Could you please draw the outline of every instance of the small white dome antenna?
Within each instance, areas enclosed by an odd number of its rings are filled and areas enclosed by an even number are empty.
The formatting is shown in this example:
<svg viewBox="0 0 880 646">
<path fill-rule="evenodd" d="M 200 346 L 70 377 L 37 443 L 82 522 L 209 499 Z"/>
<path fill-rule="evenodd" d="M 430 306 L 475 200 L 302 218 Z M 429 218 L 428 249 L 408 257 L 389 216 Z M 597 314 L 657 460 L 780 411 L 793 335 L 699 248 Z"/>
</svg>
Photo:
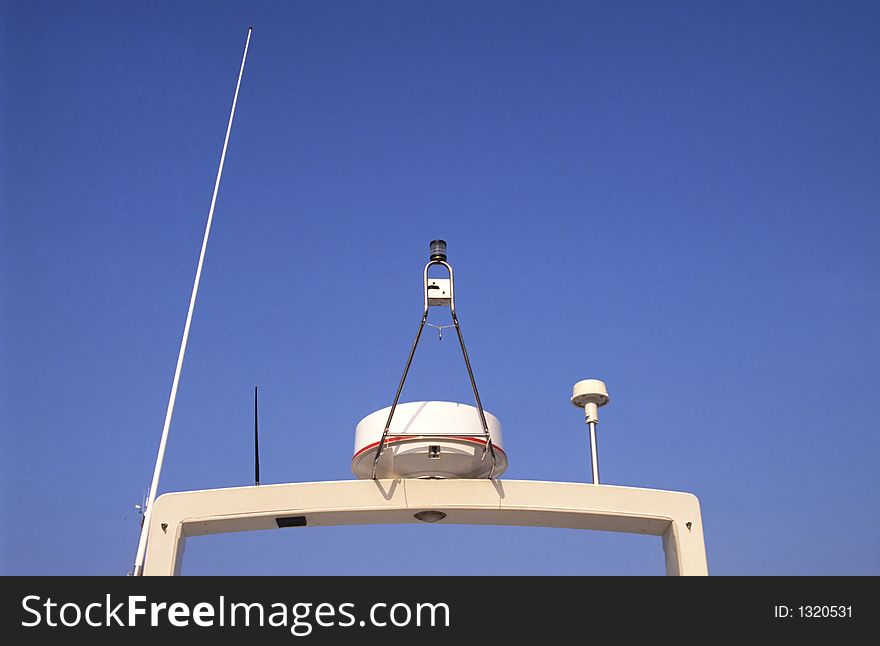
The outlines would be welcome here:
<svg viewBox="0 0 880 646">
<path fill-rule="evenodd" d="M 610 401 L 605 382 L 595 379 L 585 379 L 574 384 L 571 402 L 575 407 L 584 409 L 585 415 L 585 420 L 589 427 L 592 477 L 593 484 L 600 485 L 596 428 L 598 423 L 598 408 L 605 405 Z"/>
</svg>

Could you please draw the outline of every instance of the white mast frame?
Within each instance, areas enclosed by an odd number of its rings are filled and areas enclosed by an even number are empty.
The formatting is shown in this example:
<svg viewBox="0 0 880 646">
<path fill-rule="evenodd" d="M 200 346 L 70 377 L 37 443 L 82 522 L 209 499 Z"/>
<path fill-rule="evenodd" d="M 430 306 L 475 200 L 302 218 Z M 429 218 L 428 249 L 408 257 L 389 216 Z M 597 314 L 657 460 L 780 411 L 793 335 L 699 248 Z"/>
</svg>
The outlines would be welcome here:
<svg viewBox="0 0 880 646">
<path fill-rule="evenodd" d="M 666 572 L 670 575 L 708 575 L 708 571 L 699 500 L 690 493 L 582 483 L 473 479 L 434 480 L 406 479 L 398 480 L 362 480 L 265 485 L 164 494 L 155 502 L 155 522 L 150 532 L 144 575 L 180 575 L 187 537 L 286 527 L 284 531 L 301 531 L 313 526 L 419 523 L 415 513 L 431 510 L 446 514 L 439 524 L 538 526 L 608 531 L 661 536 L 665 555 Z"/>
</svg>

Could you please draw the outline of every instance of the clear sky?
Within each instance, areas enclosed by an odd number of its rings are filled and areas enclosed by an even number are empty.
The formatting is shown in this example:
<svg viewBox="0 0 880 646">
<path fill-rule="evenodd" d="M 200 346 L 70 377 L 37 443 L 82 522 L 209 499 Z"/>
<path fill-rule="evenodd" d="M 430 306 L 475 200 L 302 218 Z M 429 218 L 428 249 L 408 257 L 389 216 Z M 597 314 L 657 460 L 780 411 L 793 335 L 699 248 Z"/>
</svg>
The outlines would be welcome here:
<svg viewBox="0 0 880 646">
<path fill-rule="evenodd" d="M 135 505 L 149 484 L 246 30 L 253 35 L 159 491 L 246 485 L 252 481 L 252 388 L 261 386 L 262 471 L 265 483 L 349 479 L 354 427 L 363 416 L 390 404 L 421 312 L 421 272 L 431 238 L 445 237 L 456 273 L 458 310 L 484 404 L 504 425 L 510 479 L 589 481 L 586 427 L 568 400 L 572 383 L 587 376 L 605 379 L 613 400 L 601 415 L 600 454 L 604 482 L 693 492 L 701 499 L 710 570 L 714 574 L 880 574 L 880 335 L 880 6 L 875 2 L 27 2 L 2 3 L 0 122 L 0 390 L 2 450 L 0 573 L 124 574 L 131 569 L 139 531 Z M 543 529 L 405 526 L 286 530 L 189 540 L 184 573 L 602 574 L 663 572 L 659 538 Z M 454 340 L 425 336 L 402 399 L 472 400 Z"/>
</svg>

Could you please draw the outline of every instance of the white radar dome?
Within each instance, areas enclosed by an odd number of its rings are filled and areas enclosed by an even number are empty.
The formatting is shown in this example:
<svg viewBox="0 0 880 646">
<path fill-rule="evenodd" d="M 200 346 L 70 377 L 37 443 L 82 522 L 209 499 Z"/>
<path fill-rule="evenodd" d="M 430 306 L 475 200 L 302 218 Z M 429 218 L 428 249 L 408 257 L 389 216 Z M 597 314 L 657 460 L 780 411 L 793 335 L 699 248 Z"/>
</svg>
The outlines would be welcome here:
<svg viewBox="0 0 880 646">
<path fill-rule="evenodd" d="M 485 434 L 477 407 L 459 403 L 439 401 L 422 401 L 398 404 L 377 465 L 376 477 L 384 478 L 487 478 L 492 467 L 491 453 L 485 451 L 486 445 Z M 371 479 L 376 454 L 387 422 L 390 406 L 370 414 L 360 421 L 356 428 L 352 470 L 359 479 Z M 489 432 L 495 452 L 496 462 L 493 477 L 498 477 L 507 469 L 508 461 L 504 449 L 500 422 L 494 415 L 484 411 Z"/>
</svg>

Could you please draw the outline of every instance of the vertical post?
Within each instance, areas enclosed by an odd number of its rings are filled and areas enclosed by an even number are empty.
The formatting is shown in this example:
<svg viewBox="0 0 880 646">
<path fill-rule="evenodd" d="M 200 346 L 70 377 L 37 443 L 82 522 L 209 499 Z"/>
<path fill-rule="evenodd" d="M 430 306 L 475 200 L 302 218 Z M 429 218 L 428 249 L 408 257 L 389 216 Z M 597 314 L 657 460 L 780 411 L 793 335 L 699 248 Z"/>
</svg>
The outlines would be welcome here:
<svg viewBox="0 0 880 646">
<path fill-rule="evenodd" d="M 134 566 L 133 575 L 138 576 L 142 574 L 143 566 L 153 507 L 163 463 L 180 377 L 184 359 L 207 246 L 228 145 L 251 35 L 253 27 L 249 27 L 223 146 L 204 234 L 182 338 L 170 394 L 151 485 L 146 507 Z"/>
<path fill-rule="evenodd" d="M 589 422 L 590 436 L 591 467 L 592 471 L 592 482 L 596 485 L 600 484 L 599 469 L 598 459 L 597 436 L 596 429 L 597 423 L 594 421 Z"/>
<path fill-rule="evenodd" d="M 258 428 L 258 387 L 255 385 L 254 392 L 254 430 L 255 464 L 255 485 L 260 486 L 260 474 L 259 451 Z"/>
</svg>

